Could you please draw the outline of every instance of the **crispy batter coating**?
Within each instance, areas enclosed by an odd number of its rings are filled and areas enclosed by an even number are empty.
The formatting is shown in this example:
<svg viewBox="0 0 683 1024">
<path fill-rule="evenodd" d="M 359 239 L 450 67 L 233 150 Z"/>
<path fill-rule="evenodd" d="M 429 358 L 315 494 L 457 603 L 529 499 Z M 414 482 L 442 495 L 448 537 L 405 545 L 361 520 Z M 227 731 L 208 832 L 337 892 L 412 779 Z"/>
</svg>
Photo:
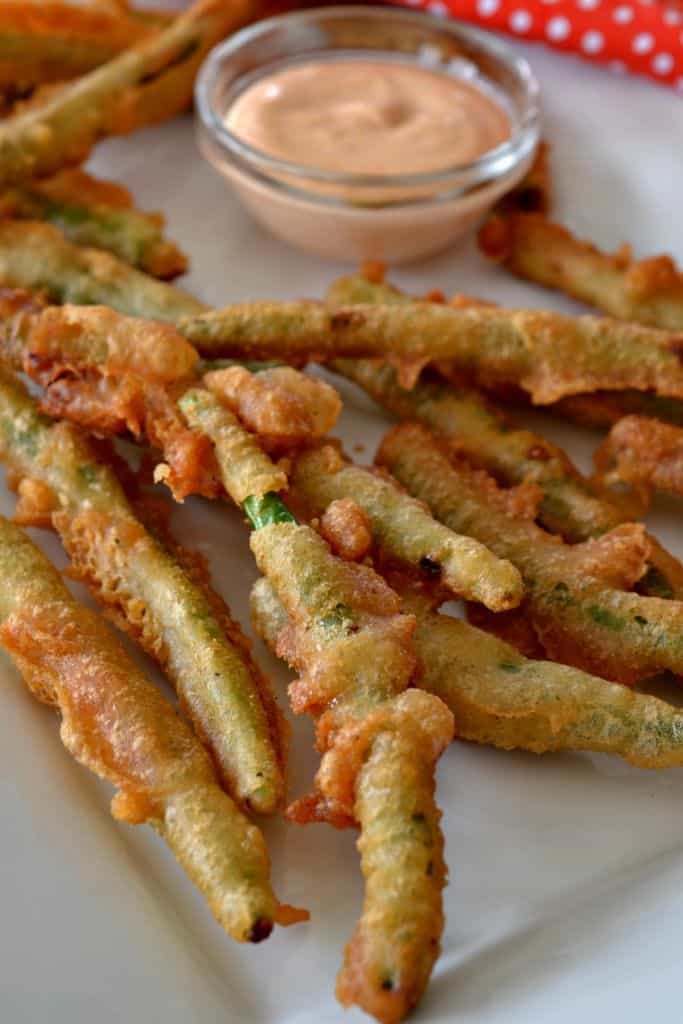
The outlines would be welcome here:
<svg viewBox="0 0 683 1024">
<path fill-rule="evenodd" d="M 102 436 L 114 436 L 129 432 L 135 436 L 140 436 L 145 422 L 146 402 L 144 382 L 138 379 L 105 377 L 86 373 L 76 376 L 64 375 L 43 384 L 45 389 L 40 401 L 40 410 L 55 419 L 67 419 L 84 427 L 88 432 Z"/>
<path fill-rule="evenodd" d="M 260 496 L 273 491 L 277 492 L 287 488 L 287 476 L 282 469 L 278 468 L 260 446 L 256 437 L 245 429 L 234 414 L 209 391 L 203 388 L 190 388 L 180 397 L 179 406 L 190 427 L 198 430 L 212 441 L 220 470 L 220 479 L 227 492 L 236 504 L 241 505 L 249 496 Z"/>
<path fill-rule="evenodd" d="M 507 212 L 502 216 L 494 216 L 486 222 L 479 235 L 480 248 L 490 259 L 503 264 L 516 275 L 564 292 L 617 318 L 674 331 L 683 331 L 683 276 L 668 254 L 637 261 L 633 260 L 630 247 L 624 246 L 614 255 L 604 253 L 591 243 L 578 240 L 564 227 L 547 220 L 543 213 Z"/>
<path fill-rule="evenodd" d="M 377 458 L 417 497 L 427 502 L 435 516 L 454 529 L 466 530 L 501 556 L 509 558 L 521 571 L 527 590 L 526 607 L 537 634 L 550 658 L 629 684 L 665 669 L 683 675 L 683 603 L 628 592 L 614 588 L 614 564 L 622 563 L 631 543 L 634 562 L 629 572 L 646 570 L 647 547 L 641 527 L 623 526 L 590 545 L 568 546 L 530 522 L 507 515 L 489 502 L 472 470 L 451 461 L 425 429 L 407 424 L 393 428 L 383 441 Z M 595 543 L 603 545 L 601 564 L 597 564 Z"/>
<path fill-rule="evenodd" d="M 329 503 L 340 498 L 351 498 L 360 505 L 370 521 L 374 541 L 380 553 L 390 561 L 396 562 L 440 581 L 455 594 L 499 611 L 519 605 L 524 590 L 519 573 L 509 562 L 495 557 L 487 548 L 468 537 L 451 531 L 435 520 L 425 506 L 408 495 L 389 477 L 347 462 L 335 447 L 329 445 L 302 453 L 293 463 L 290 478 L 297 499 L 303 502 L 308 518 L 322 515 Z"/>
<path fill-rule="evenodd" d="M 166 280 L 176 277 L 187 269 L 187 259 L 177 245 L 163 237 L 164 219 L 162 215 L 145 213 L 134 208 L 131 195 L 121 186 L 94 178 L 79 168 L 68 168 L 48 179 L 10 188 L 0 196 L 0 213 L 4 217 L 44 221 L 57 227 L 71 243 L 107 250 L 131 265 L 153 276 Z"/>
<path fill-rule="evenodd" d="M 577 569 L 586 574 L 604 581 L 614 588 L 626 590 L 631 589 L 642 577 L 649 567 L 650 542 L 642 524 L 628 522 L 623 523 L 597 538 L 593 538 L 572 548 L 574 562 Z"/>
<path fill-rule="evenodd" d="M 345 1006 L 354 1002 L 386 1024 L 402 1019 L 421 997 L 438 953 L 442 927 L 441 890 L 445 882 L 439 814 L 434 803 L 434 763 L 452 736 L 453 718 L 440 700 L 407 689 L 415 664 L 412 642 L 413 618 L 401 614 L 398 596 L 370 568 L 334 558 L 323 539 L 308 527 L 278 522 L 252 532 L 251 544 L 257 563 L 268 579 L 256 585 L 284 606 L 288 621 L 276 639 L 277 650 L 300 674 L 289 690 L 295 711 L 308 710 L 316 718 L 318 747 L 324 753 L 313 796 L 292 807 L 290 814 L 298 821 L 326 819 L 338 825 L 359 824 L 359 846 L 366 887 L 363 914 L 348 948 L 336 991 Z"/>
<path fill-rule="evenodd" d="M 639 416 L 627 416 L 617 422 L 594 455 L 597 477 L 602 485 L 611 488 L 624 485 L 635 490 L 647 506 L 653 490 L 657 489 L 679 495 L 683 494 L 683 429 L 657 420 Z"/>
<path fill-rule="evenodd" d="M 97 461 L 87 440 L 69 423 L 54 424 L 40 416 L 24 388 L 4 369 L 0 374 L 0 457 L 13 469 L 16 485 L 22 477 L 38 481 L 52 492 L 55 509 L 51 518 L 71 558 L 74 573 L 82 578 L 117 619 L 167 671 L 198 734 L 211 749 L 223 781 L 241 802 L 257 811 L 273 812 L 283 793 L 280 740 L 269 716 L 271 700 L 267 683 L 251 659 L 247 642 L 222 601 L 190 577 L 178 560 L 138 521 L 111 468 Z"/>
<path fill-rule="evenodd" d="M 353 561 L 360 561 L 368 555 L 372 546 L 372 526 L 365 512 L 352 498 L 333 499 L 328 505 L 321 517 L 318 528 L 320 533 L 330 546 L 333 552 L 346 560 Z"/>
<path fill-rule="evenodd" d="M 464 308 L 427 302 L 393 303 L 382 306 L 363 304 L 330 309 L 318 303 L 301 301 L 284 303 L 244 303 L 192 317 L 182 317 L 177 326 L 203 355 L 227 355 L 241 358 L 304 357 L 326 360 L 334 356 L 373 356 L 408 361 L 410 380 L 425 361 L 447 360 L 485 386 L 514 385 L 529 393 L 536 404 L 549 404 L 566 395 L 605 389 L 652 390 L 662 395 L 683 396 L 682 335 L 590 316 L 572 317 L 550 312 L 469 305 Z"/>
<path fill-rule="evenodd" d="M 1 221 L 0 226 L 0 284 L 10 288 L 22 288 L 46 295 L 50 301 L 85 306 L 108 306 L 130 316 L 174 322 L 181 315 L 207 308 L 201 302 L 182 290 L 146 274 L 113 255 L 100 249 L 81 248 L 71 243 L 53 225 L 34 221 Z"/>
<path fill-rule="evenodd" d="M 404 578 L 391 574 L 391 584 L 401 595 L 405 609 L 416 616 L 415 646 L 421 662 L 417 685 L 440 698 L 454 712 L 457 738 L 507 749 L 523 749 L 537 754 L 563 750 L 584 750 L 616 754 L 643 768 L 667 768 L 683 765 L 683 712 L 661 700 L 564 665 L 526 657 L 510 644 L 451 616 L 434 612 L 431 598 Z M 252 615 L 265 642 L 276 654 L 277 638 L 287 624 L 287 615 L 266 581 L 259 581 L 252 592 Z M 509 613 L 497 616 L 486 613 L 490 618 L 505 618 Z"/>
<path fill-rule="evenodd" d="M 166 27 L 73 83 L 67 84 L 41 106 L 30 109 L 0 125 L 0 184 L 9 185 L 52 174 L 65 166 L 82 163 L 98 140 L 108 135 L 126 133 L 147 124 L 174 116 L 190 104 L 195 74 L 207 51 L 245 16 L 245 4 L 227 4 L 222 0 L 198 0 Z"/>
<path fill-rule="evenodd" d="M 219 477 L 220 471 L 210 438 L 189 427 L 180 409 L 178 402 L 185 389 L 185 383 L 170 388 L 147 384 L 144 388 L 145 413 L 144 424 L 144 434 L 152 445 L 163 453 L 164 462 L 155 468 L 155 479 L 163 479 L 177 501 L 182 501 L 191 493 L 214 499 L 221 493 Z"/>
<path fill-rule="evenodd" d="M 68 305 L 38 309 L 30 298 L 23 302 L 23 293 L 11 294 L 0 297 L 0 347 L 3 357 L 44 385 L 64 372 L 96 368 L 103 374 L 129 374 L 164 383 L 185 378 L 193 372 L 198 360 L 196 351 L 171 324 L 124 316 L 105 306 Z M 44 367 L 47 377 L 40 377 Z"/>
<path fill-rule="evenodd" d="M 164 387 L 138 376 L 105 377 L 85 371 L 74 376 L 65 373 L 47 384 L 39 403 L 41 411 L 54 418 L 66 419 L 99 436 L 113 436 L 128 432 L 138 439 L 146 437 L 150 444 L 162 452 L 164 461 L 155 467 L 155 479 L 166 484 L 177 501 L 182 502 L 190 493 L 214 499 L 221 493 L 220 473 L 210 438 L 188 426 L 178 405 L 178 399 L 185 387 Z"/>
<path fill-rule="evenodd" d="M 595 488 L 570 460 L 564 451 L 539 434 L 513 426 L 500 410 L 470 388 L 445 383 L 436 376 L 424 373 L 412 390 L 402 389 L 396 372 L 391 366 L 368 360 L 334 360 L 330 367 L 354 381 L 382 406 L 400 418 L 419 421 L 434 433 L 449 441 L 453 451 L 464 455 L 469 462 L 482 468 L 506 485 L 534 482 L 542 491 L 536 513 L 539 521 L 546 529 L 572 542 L 587 540 L 611 529 L 643 510 L 610 498 Z M 662 578 L 666 583 L 669 598 L 683 599 L 683 566 L 649 537 L 652 591 L 648 589 L 649 579 L 641 582 L 642 592 L 662 597 Z M 407 298 L 396 290 L 354 275 L 335 281 L 330 290 L 330 298 L 338 304 L 360 301 L 405 302 Z M 576 396 L 572 401 L 591 401 L 594 396 Z"/>
<path fill-rule="evenodd" d="M 148 822 L 161 834 L 204 896 L 218 922 L 238 941 L 258 941 L 267 937 L 281 912 L 269 883 L 269 861 L 263 837 L 220 788 L 211 759 L 183 719 L 155 686 L 151 684 L 105 624 L 92 612 L 76 604 L 55 569 L 17 528 L 0 518 L 0 562 L 3 584 L 0 596 L 0 642 L 12 656 L 30 689 L 39 699 L 56 707 L 61 715 L 61 738 L 66 748 L 79 762 L 118 788 L 111 805 L 114 817 L 132 824 Z"/>
<path fill-rule="evenodd" d="M 341 398 L 330 385 L 289 367 L 275 367 L 253 373 L 240 365 L 206 373 L 204 380 L 206 387 L 233 410 L 243 423 L 258 435 L 265 448 L 270 451 L 287 451 L 294 447 L 309 444 L 321 438 L 333 428 L 341 410 Z"/>
<path fill-rule="evenodd" d="M 220 493 L 219 472 L 209 437 L 189 428 L 177 404 L 187 387 L 198 358 L 195 351 L 170 324 L 124 317 L 109 308 L 69 306 L 43 308 L 24 292 L 10 292 L 0 298 L 0 351 L 4 359 L 27 374 L 44 389 L 40 408 L 51 417 L 68 419 L 97 434 L 106 436 L 129 432 L 138 439 L 144 436 L 163 453 L 165 463 L 157 469 L 157 477 L 164 480 L 180 502 L 190 493 L 213 498 Z"/>
<path fill-rule="evenodd" d="M 21 294 L 11 293 L 0 300 L 0 348 L 6 358 L 46 389 L 40 407 L 51 416 L 69 419 L 97 433 L 107 435 L 128 431 L 138 438 L 144 436 L 164 454 L 165 463 L 157 468 L 157 479 L 165 480 L 178 501 L 193 493 L 215 498 L 219 492 L 218 475 L 224 476 L 224 485 L 235 479 L 236 468 L 232 464 L 236 443 L 252 449 L 266 483 L 285 487 L 285 477 L 257 447 L 251 436 L 235 420 L 231 447 L 227 443 L 227 436 L 220 439 L 219 448 L 227 448 L 218 465 L 208 433 L 189 427 L 177 403 L 189 389 L 198 354 L 170 324 L 124 317 L 109 308 L 68 306 L 36 309 L 30 299 L 23 303 Z M 204 395 L 204 402 L 218 404 L 208 392 L 196 392 Z M 232 414 L 220 407 L 215 411 L 226 419 Z"/>
</svg>

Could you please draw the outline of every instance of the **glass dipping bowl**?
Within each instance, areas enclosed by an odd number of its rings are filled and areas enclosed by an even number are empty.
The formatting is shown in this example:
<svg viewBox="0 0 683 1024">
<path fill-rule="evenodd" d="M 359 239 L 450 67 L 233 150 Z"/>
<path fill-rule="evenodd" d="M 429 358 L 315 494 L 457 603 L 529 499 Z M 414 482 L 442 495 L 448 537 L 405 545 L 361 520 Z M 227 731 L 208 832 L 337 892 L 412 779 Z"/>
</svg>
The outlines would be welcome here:
<svg viewBox="0 0 683 1024">
<path fill-rule="evenodd" d="M 446 248 L 477 223 L 492 205 L 523 178 L 533 159 L 540 135 L 539 87 L 529 65 L 500 39 L 456 22 L 389 7 L 342 6 L 302 10 L 250 25 L 211 51 L 196 82 L 197 131 L 201 152 L 230 183 L 254 218 L 278 237 L 298 247 L 334 261 L 359 262 L 373 260 L 394 264 L 421 259 Z M 242 140 L 225 126 L 225 117 L 236 98 L 259 79 L 293 65 L 330 59 L 364 58 L 405 62 L 460 78 L 476 86 L 499 102 L 510 118 L 511 137 L 476 160 L 427 173 L 382 175 L 341 173 L 299 165 L 267 154 Z"/>
</svg>

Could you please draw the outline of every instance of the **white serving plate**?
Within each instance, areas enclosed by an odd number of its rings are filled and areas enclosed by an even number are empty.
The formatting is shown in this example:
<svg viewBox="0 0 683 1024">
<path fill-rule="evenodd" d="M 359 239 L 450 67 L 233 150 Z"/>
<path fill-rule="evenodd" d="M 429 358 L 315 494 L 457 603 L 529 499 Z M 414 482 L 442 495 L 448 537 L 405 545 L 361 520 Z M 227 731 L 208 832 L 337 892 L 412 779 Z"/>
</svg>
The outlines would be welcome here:
<svg viewBox="0 0 683 1024">
<path fill-rule="evenodd" d="M 238 947 L 223 934 L 193 888 L 150 829 L 120 826 L 107 815 L 109 790 L 69 759 L 59 743 L 56 716 L 34 702 L 2 655 L 0 735 L 0 897 L 0 1021 L 4 1024 L 133 1024 L 162 1021 L 166 1024 L 325 1024 L 366 1020 L 357 1009 L 345 1015 L 333 999 L 334 976 L 360 908 L 362 891 L 352 833 L 267 823 L 275 882 L 281 898 L 311 909 L 311 924 L 277 932 L 261 947 Z M 443 953 L 416 1021 L 422 1024 L 568 1024 L 619 1019 L 620 1023 L 680 1019 L 680 954 L 683 932 L 683 772 L 643 773 L 607 756 L 509 754 L 457 744 L 441 760 L 438 790 L 451 872 Z M 683 104 L 672 91 L 592 70 L 585 64 L 519 46 L 531 58 L 543 87 L 559 218 L 606 246 L 630 239 L 640 254 L 668 249 L 683 261 L 681 194 Z M 209 302 L 322 295 L 327 283 L 345 267 L 326 266 L 284 247 L 254 225 L 195 151 L 190 119 L 101 146 L 92 164 L 95 172 L 125 181 L 143 207 L 164 209 L 171 233 L 191 254 L 193 268 L 186 285 Z M 189 500 L 175 516 L 181 539 L 210 553 L 214 577 L 241 622 L 247 624 L 247 594 L 254 572 L 244 525 L 235 509 Z M 509 303 L 572 309 L 572 304 L 523 284 L 484 264 L 470 243 L 450 254 L 396 275 L 397 284 L 419 293 L 433 287 L 469 292 Z M 368 461 L 387 421 L 362 395 L 342 384 L 346 405 L 339 431 L 348 447 L 363 443 Z M 291 773 L 291 794 L 305 792 L 315 768 L 309 721 L 296 721 Z M 681 556 L 680 503 L 660 501 L 650 519 L 651 528 Z M 531 417 L 587 468 L 595 435 L 545 424 L 541 415 Z M 287 675 L 259 644 L 256 651 L 284 694 Z M 42 533 L 41 544 L 64 565 L 58 542 Z M 14 500 L 0 484 L 0 512 L 11 514 Z"/>
</svg>

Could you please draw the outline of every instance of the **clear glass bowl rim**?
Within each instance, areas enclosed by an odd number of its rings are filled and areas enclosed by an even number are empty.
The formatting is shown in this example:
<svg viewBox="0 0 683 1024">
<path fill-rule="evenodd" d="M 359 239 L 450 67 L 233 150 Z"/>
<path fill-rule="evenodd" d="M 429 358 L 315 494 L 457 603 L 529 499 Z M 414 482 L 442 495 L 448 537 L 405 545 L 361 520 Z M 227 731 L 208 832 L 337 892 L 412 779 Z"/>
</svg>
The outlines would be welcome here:
<svg viewBox="0 0 683 1024">
<path fill-rule="evenodd" d="M 340 6 L 311 8 L 275 16 L 246 27 L 216 46 L 208 55 L 199 73 L 195 87 L 195 105 L 202 126 L 221 147 L 237 160 L 240 166 L 255 169 L 273 185 L 285 185 L 280 176 L 296 177 L 299 188 L 306 180 L 337 185 L 343 188 L 421 188 L 438 190 L 439 185 L 452 189 L 454 176 L 467 178 L 468 189 L 501 177 L 511 171 L 537 141 L 540 133 L 540 88 L 528 62 L 515 54 L 505 42 L 471 26 L 420 12 L 385 6 Z M 516 129 L 508 140 L 473 161 L 449 166 L 434 172 L 411 174 L 360 174 L 331 171 L 295 163 L 273 156 L 244 141 L 228 129 L 212 104 L 211 99 L 226 62 L 244 46 L 281 23 L 314 23 L 327 17 L 365 20 L 379 15 L 398 24 L 429 24 L 461 41 L 477 46 L 519 79 L 525 101 Z M 311 194 L 310 199 L 322 197 Z"/>
</svg>

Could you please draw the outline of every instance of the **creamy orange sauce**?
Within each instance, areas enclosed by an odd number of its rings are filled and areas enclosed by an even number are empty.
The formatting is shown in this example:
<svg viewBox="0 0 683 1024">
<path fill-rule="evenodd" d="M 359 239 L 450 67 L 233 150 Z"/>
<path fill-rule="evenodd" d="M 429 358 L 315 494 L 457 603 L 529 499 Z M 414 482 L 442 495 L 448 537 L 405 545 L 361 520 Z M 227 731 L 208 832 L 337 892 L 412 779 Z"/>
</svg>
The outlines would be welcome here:
<svg viewBox="0 0 683 1024">
<path fill-rule="evenodd" d="M 265 76 L 244 91 L 231 106 L 225 118 L 226 126 L 238 137 L 267 154 L 310 168 L 357 174 L 416 174 L 444 170 L 476 159 L 511 137 L 511 126 L 507 113 L 495 100 L 475 86 L 456 77 L 405 63 L 376 60 L 351 59 L 309 62 Z"/>
</svg>

